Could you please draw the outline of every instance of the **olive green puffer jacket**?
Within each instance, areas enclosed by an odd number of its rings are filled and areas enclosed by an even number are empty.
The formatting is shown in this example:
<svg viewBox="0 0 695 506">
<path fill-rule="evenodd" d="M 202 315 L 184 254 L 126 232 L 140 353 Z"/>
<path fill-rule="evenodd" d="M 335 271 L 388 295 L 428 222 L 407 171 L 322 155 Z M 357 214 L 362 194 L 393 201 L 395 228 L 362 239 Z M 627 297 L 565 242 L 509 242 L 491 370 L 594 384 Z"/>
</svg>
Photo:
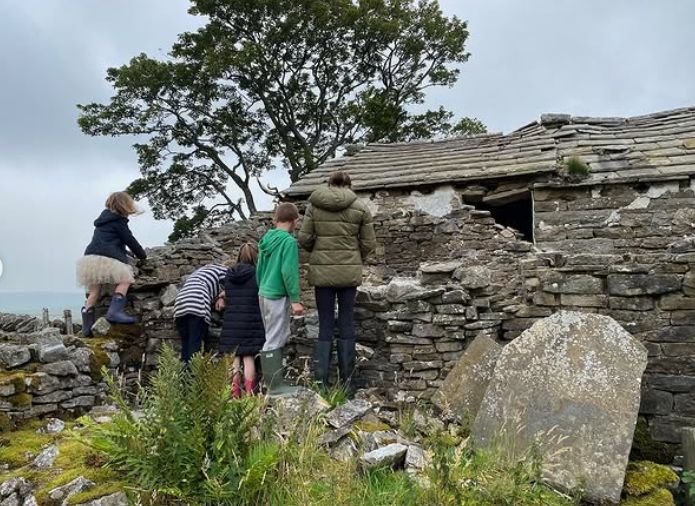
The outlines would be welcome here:
<svg viewBox="0 0 695 506">
<path fill-rule="evenodd" d="M 310 259 L 309 281 L 313 286 L 324 287 L 354 287 L 362 284 L 362 263 L 374 250 L 376 246 L 375 234 L 371 214 L 366 204 L 357 198 L 354 192 L 347 188 L 323 187 L 313 192 L 309 199 L 310 204 L 307 208 L 299 236 L 299 243 L 305 249 L 311 252 Z"/>
</svg>

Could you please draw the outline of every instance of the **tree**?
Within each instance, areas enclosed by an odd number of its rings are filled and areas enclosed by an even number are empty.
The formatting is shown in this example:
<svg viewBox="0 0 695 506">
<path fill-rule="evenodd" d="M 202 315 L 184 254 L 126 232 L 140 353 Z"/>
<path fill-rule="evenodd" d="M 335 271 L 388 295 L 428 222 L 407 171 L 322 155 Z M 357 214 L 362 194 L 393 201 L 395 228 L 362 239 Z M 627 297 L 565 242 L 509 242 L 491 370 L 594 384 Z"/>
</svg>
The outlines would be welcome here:
<svg viewBox="0 0 695 506">
<path fill-rule="evenodd" d="M 107 78 L 116 91 L 108 104 L 80 105 L 79 125 L 89 135 L 136 135 L 144 141 L 135 144 L 142 176 L 129 187 L 137 197 L 147 196 L 156 216 L 179 219 L 173 238 L 188 235 L 196 228 L 255 213 L 254 185 L 273 195 L 277 190 L 263 185 L 262 176 L 267 169 L 284 166 L 293 182 L 337 154 L 347 144 L 383 141 L 389 142 L 484 132 L 484 126 L 476 119 L 464 118 L 457 122 L 447 109 L 421 110 L 428 87 L 453 85 L 459 77 L 459 65 L 469 58 L 464 46 L 468 36 L 466 22 L 444 16 L 436 0 L 295 0 L 193 0 L 189 13 L 205 17 L 206 23 L 200 30 L 181 34 L 165 62 L 141 54 L 122 67 L 108 69 Z"/>
</svg>

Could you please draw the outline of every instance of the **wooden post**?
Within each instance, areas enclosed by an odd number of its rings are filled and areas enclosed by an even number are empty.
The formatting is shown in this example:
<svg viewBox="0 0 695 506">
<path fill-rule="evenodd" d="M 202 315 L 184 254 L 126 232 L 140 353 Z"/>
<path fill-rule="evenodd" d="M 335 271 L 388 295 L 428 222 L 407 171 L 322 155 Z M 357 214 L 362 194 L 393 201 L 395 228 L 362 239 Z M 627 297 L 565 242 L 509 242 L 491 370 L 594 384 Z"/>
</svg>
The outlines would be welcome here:
<svg viewBox="0 0 695 506">
<path fill-rule="evenodd" d="M 66 335 L 70 336 L 74 335 L 74 331 L 72 317 L 71 310 L 67 309 L 65 310 L 64 311 L 64 317 L 66 328 Z"/>
<path fill-rule="evenodd" d="M 42 311 L 42 324 L 44 328 L 48 327 L 50 323 L 49 318 L 49 312 L 48 308 L 43 308 Z"/>
<path fill-rule="evenodd" d="M 695 472 L 695 428 L 683 428 L 681 434 L 684 459 L 683 466 L 684 470 L 687 470 Z M 688 506 L 695 506 L 695 501 L 688 499 L 686 499 Z M 686 497 L 688 497 L 688 491 L 686 487 Z M 695 485 L 690 485 L 691 487 Z"/>
</svg>

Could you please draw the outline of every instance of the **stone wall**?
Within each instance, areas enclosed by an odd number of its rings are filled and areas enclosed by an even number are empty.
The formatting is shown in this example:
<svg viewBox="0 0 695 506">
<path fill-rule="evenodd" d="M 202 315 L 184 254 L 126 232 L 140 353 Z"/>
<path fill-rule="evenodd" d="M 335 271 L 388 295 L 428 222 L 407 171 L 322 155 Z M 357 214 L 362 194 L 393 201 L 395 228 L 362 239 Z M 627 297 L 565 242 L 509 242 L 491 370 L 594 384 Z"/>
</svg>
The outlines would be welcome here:
<svg viewBox="0 0 695 506">
<path fill-rule="evenodd" d="M 402 397 L 429 397 L 473 338 L 483 333 L 503 343 L 513 339 L 539 319 L 564 309 L 610 315 L 648 347 L 650 358 L 643 384 L 642 414 L 647 418 L 649 436 L 661 444 L 676 445 L 680 427 L 695 426 L 695 270 L 695 241 L 682 238 L 692 230 L 690 215 L 695 196 L 689 184 L 670 182 L 645 187 L 607 186 L 602 188 L 544 189 L 535 190 L 537 247 L 523 241 L 517 231 L 498 225 L 489 213 L 463 204 L 455 189 L 446 187 L 428 195 L 415 193 L 379 192 L 370 196 L 378 242 L 377 254 L 367 262 L 365 286 L 359 291 L 357 310 L 360 377 L 370 383 L 383 385 Z M 125 374 L 136 377 L 142 367 L 154 366 L 157 350 L 164 340 L 179 346 L 173 323 L 173 302 L 184 277 L 203 264 L 227 261 L 244 241 L 257 240 L 271 224 L 267 213 L 245 223 L 236 223 L 181 242 L 152 250 L 149 260 L 141 264 L 130 300 L 142 319 L 142 338 L 129 341 L 130 352 L 122 355 Z M 305 374 L 318 329 L 311 288 L 303 284 L 303 300 L 310 309 L 306 317 L 293 320 L 293 338 L 289 353 L 296 374 Z M 211 350 L 219 328 L 213 321 Z M 302 254 L 302 272 L 306 271 L 307 254 Z"/>
<path fill-rule="evenodd" d="M 47 328 L 37 332 L 0 332 L 0 430 L 5 429 L 16 420 L 68 413 L 77 414 L 103 402 L 106 397 L 106 386 L 102 379 L 102 366 L 107 367 L 115 375 L 120 362 L 119 347 L 115 342 L 103 340 L 83 340 L 73 336 L 64 336 L 55 328 Z"/>
</svg>

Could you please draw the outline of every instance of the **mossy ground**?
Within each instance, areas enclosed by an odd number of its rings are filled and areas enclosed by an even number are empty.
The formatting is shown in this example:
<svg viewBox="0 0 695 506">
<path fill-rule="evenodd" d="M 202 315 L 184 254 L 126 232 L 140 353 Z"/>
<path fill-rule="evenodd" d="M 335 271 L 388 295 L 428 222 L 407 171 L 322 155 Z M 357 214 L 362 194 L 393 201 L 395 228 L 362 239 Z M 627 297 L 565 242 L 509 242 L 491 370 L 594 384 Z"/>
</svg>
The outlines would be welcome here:
<svg viewBox="0 0 695 506">
<path fill-rule="evenodd" d="M 642 496 L 658 489 L 677 484 L 679 480 L 678 475 L 672 470 L 666 466 L 646 461 L 629 463 L 627 470 L 624 487 L 624 492 L 630 496 Z"/>
<path fill-rule="evenodd" d="M 668 489 L 658 489 L 646 495 L 635 497 L 629 497 L 622 501 L 620 506 L 675 506 L 673 495 Z"/>
<path fill-rule="evenodd" d="M 123 489 L 118 476 L 113 471 L 103 468 L 103 459 L 99 458 L 91 449 L 72 437 L 70 430 L 75 428 L 75 424 L 70 422 L 66 424 L 66 431 L 58 434 L 47 434 L 37 433 L 37 429 L 45 425 L 45 421 L 38 420 L 27 423 L 18 430 L 2 434 L 0 438 L 0 464 L 9 464 L 9 469 L 0 475 L 0 483 L 12 477 L 24 477 L 35 486 L 35 496 L 39 504 L 48 506 L 52 504 L 48 494 L 52 489 L 66 484 L 80 476 L 90 480 L 97 484 L 95 487 L 70 499 L 69 504 L 79 504 Z M 33 469 L 29 465 L 38 453 L 48 444 L 58 444 L 59 454 L 54 464 L 50 469 L 42 470 Z"/>
</svg>

